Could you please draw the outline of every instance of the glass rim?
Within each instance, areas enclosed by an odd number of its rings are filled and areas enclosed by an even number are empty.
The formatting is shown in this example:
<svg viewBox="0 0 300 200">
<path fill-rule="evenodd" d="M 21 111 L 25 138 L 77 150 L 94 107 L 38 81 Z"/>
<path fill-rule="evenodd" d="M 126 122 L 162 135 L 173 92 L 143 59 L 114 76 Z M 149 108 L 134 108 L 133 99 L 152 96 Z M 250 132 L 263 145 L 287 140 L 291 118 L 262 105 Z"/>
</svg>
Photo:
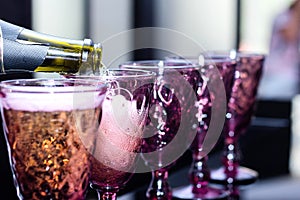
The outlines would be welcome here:
<svg viewBox="0 0 300 200">
<path fill-rule="evenodd" d="M 6 93 L 41 93 L 45 94 L 56 93 L 74 93 L 97 92 L 105 92 L 107 89 L 107 85 L 104 81 L 91 79 L 78 79 L 56 78 L 37 78 L 35 79 L 17 79 L 1 81 L 0 84 L 0 88 L 1 92 Z"/>
<path fill-rule="evenodd" d="M 236 60 L 232 59 L 227 56 L 219 56 L 215 57 L 204 57 L 203 60 L 205 61 L 200 65 L 202 66 L 208 65 L 216 63 L 216 64 L 225 63 L 232 63 L 232 64 L 236 63 Z M 197 61 L 199 62 L 199 57 L 191 57 L 187 58 L 170 58 L 173 59 L 180 59 L 187 60 L 193 62 L 197 62 Z M 199 65 L 201 64 L 200 63 L 198 63 Z"/>
<path fill-rule="evenodd" d="M 187 59 L 181 59 L 163 60 L 159 60 L 155 59 L 153 60 L 147 60 L 129 61 L 125 62 L 121 64 L 120 63 L 120 67 L 128 69 L 157 69 L 161 68 L 166 69 L 177 69 L 196 68 L 200 68 L 201 66 L 200 64 L 191 62 Z"/>
<path fill-rule="evenodd" d="M 244 50 L 235 51 L 229 50 L 212 50 L 210 51 L 206 51 L 201 53 L 201 55 L 206 56 L 209 58 L 216 57 L 217 55 L 218 59 L 220 57 L 227 57 L 232 59 L 233 60 L 237 58 L 255 57 L 259 58 L 263 58 L 267 55 L 265 53 L 252 51 Z M 235 58 L 231 58 L 231 53 L 235 54 L 236 56 Z"/>
<path fill-rule="evenodd" d="M 131 69 L 125 68 L 127 69 L 117 68 L 108 68 L 107 71 L 110 72 L 108 71 L 114 72 L 112 71 L 118 72 L 122 72 L 122 71 L 124 72 L 125 71 L 130 73 L 131 72 L 134 74 L 123 74 L 119 76 L 118 75 L 110 74 L 106 74 L 102 77 L 125 77 L 132 78 L 137 77 L 135 78 L 146 77 L 151 77 L 155 76 L 155 73 L 151 71 L 147 70 L 137 69 Z"/>
<path fill-rule="evenodd" d="M 155 76 L 155 73 L 151 71 L 147 70 L 134 69 L 126 68 L 107 68 L 107 71 L 102 75 L 88 76 L 90 75 L 68 75 L 67 77 L 71 79 L 81 79 L 79 78 L 86 79 L 101 80 L 109 78 L 145 78 L 150 77 L 150 78 Z M 112 71 L 121 72 L 132 72 L 132 74 L 109 74 L 109 72 L 114 72 Z"/>
</svg>

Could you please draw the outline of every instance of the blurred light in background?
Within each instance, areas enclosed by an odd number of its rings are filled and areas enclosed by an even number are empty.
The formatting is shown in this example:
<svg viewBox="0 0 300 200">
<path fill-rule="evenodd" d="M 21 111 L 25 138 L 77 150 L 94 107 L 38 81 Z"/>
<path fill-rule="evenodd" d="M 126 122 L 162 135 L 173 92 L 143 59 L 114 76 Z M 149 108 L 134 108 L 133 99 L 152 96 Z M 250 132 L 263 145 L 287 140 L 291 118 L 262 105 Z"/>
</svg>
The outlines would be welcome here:
<svg viewBox="0 0 300 200">
<path fill-rule="evenodd" d="M 273 21 L 277 14 L 287 8 L 293 0 L 274 0 L 270 1 L 270 0 L 265 1 L 259 0 L 241 0 L 241 39 L 240 46 L 241 50 L 257 51 L 263 53 L 268 53 L 269 49 L 269 45 L 270 41 Z"/>
<path fill-rule="evenodd" d="M 157 26 L 176 30 L 190 37 L 202 45 L 205 50 L 227 50 L 235 47 L 236 33 L 236 1 L 230 0 L 191 0 L 187 1 L 181 0 L 155 0 L 156 10 L 156 19 Z M 185 44 L 178 43 L 176 48 L 180 48 Z M 176 41 L 174 41 L 174 42 L 176 46 Z"/>
<path fill-rule="evenodd" d="M 85 1 L 79 0 L 32 0 L 32 29 L 41 32 L 68 38 L 81 39 L 84 37 L 85 33 Z"/>
</svg>

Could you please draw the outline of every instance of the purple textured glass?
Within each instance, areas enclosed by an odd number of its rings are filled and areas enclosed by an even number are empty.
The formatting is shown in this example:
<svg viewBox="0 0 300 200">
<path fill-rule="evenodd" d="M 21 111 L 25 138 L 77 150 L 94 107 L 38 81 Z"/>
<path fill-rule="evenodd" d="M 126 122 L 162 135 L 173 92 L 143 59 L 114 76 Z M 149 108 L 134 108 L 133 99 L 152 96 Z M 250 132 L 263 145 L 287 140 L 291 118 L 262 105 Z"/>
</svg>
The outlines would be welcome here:
<svg viewBox="0 0 300 200">
<path fill-rule="evenodd" d="M 213 171 L 211 175 L 211 181 L 216 183 L 241 185 L 253 183 L 258 177 L 258 173 L 253 170 L 240 166 L 240 152 L 238 142 L 241 134 L 245 132 L 251 122 L 252 117 L 255 111 L 255 107 L 257 92 L 262 73 L 265 56 L 262 54 L 246 52 L 235 52 L 236 54 L 230 58 L 237 61 L 233 86 L 231 92 L 228 104 L 228 112 L 226 116 L 227 118 L 223 132 L 224 138 L 224 155 L 222 159 L 223 167 Z M 209 54 L 211 56 L 225 56 L 229 57 L 233 54 L 218 53 L 217 52 Z"/>
</svg>

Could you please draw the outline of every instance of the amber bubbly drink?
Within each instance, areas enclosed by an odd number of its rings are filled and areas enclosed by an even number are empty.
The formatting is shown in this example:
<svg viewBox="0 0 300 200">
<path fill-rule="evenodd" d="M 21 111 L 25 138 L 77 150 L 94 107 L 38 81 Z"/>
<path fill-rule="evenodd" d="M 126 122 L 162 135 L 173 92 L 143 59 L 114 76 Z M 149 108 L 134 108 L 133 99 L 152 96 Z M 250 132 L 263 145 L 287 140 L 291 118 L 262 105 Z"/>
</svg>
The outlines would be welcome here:
<svg viewBox="0 0 300 200">
<path fill-rule="evenodd" d="M 103 84 L 95 83 L 95 81 L 61 80 L 31 80 L 26 80 L 8 81 L 0 83 L 2 96 L 1 103 L 7 143 L 11 166 L 13 172 L 15 184 L 20 199 L 84 199 L 88 187 L 90 171 L 89 156 L 89 152 L 92 147 L 93 136 L 100 123 L 102 103 L 106 89 Z"/>
</svg>

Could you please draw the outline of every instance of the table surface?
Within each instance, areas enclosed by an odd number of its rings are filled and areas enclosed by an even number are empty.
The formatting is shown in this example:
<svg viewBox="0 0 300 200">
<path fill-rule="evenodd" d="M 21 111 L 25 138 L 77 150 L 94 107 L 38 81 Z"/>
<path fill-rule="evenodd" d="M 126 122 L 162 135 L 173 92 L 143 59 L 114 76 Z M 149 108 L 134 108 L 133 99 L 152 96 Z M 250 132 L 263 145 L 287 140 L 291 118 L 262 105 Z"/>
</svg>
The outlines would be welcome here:
<svg viewBox="0 0 300 200">
<path fill-rule="evenodd" d="M 254 184 L 244 187 L 240 189 L 240 200 L 300 200 L 300 177 L 294 177 L 290 175 L 283 175 L 279 176 L 270 178 L 256 181 Z M 182 178 L 187 176 L 188 168 L 184 168 L 169 175 L 169 182 L 173 189 L 182 185 L 188 184 L 187 178 Z M 117 200 L 146 200 L 145 194 L 147 185 L 139 187 L 135 190 L 125 194 L 119 196 Z M 90 196 L 89 200 L 97 200 L 96 196 Z"/>
<path fill-rule="evenodd" d="M 287 175 L 285 176 L 276 177 L 264 180 L 259 180 L 255 183 L 249 186 L 245 187 L 240 190 L 240 200 L 300 200 L 300 177 L 294 177 Z M 144 188 L 139 190 L 120 196 L 119 200 L 142 200 L 146 199 L 143 194 L 145 192 Z M 175 179 L 179 179 L 178 174 L 170 177 L 170 183 Z"/>
</svg>

